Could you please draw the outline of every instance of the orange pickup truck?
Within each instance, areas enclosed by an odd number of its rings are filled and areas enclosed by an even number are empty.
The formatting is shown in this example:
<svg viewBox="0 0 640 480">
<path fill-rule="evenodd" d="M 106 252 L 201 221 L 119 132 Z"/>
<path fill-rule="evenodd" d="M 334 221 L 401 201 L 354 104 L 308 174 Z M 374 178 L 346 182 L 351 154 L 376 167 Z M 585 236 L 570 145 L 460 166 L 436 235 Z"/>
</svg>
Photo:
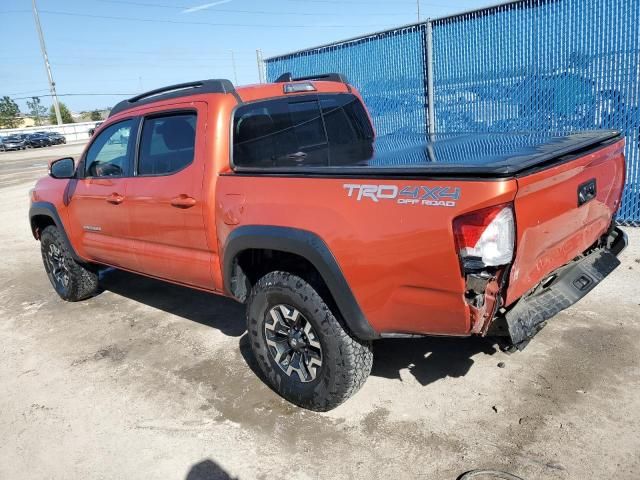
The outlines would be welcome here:
<svg viewBox="0 0 640 480">
<path fill-rule="evenodd" d="M 66 157 L 50 163 L 50 176 L 39 181 L 31 194 L 30 223 L 34 237 L 40 241 L 44 267 L 56 292 L 67 301 L 83 300 L 97 293 L 99 267 L 108 266 L 231 297 L 247 305 L 247 329 L 254 354 L 270 385 L 292 403 L 314 410 L 330 410 L 355 393 L 366 380 L 372 365 L 371 341 L 383 337 L 426 335 L 496 335 L 510 348 L 522 349 L 552 316 L 579 300 L 620 264 L 617 256 L 628 240 L 612 221 L 620 204 L 625 174 L 622 136 L 612 130 L 554 136 L 536 133 L 520 134 L 437 135 L 425 138 L 391 135 L 377 138 L 359 92 L 338 73 L 299 78 L 284 73 L 275 83 L 235 88 L 228 80 L 197 81 L 151 91 L 119 103 L 93 136 L 78 161 Z"/>
</svg>

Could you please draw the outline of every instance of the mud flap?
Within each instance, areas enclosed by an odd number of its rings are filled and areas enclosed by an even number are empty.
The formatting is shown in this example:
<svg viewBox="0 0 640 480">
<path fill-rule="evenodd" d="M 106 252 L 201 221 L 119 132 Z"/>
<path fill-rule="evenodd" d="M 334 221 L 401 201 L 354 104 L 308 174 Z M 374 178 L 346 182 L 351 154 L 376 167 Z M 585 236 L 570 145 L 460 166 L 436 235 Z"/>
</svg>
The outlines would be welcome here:
<svg viewBox="0 0 640 480">
<path fill-rule="evenodd" d="M 561 311 L 574 304 L 588 293 L 617 267 L 621 264 L 616 255 L 623 250 L 627 242 L 626 235 L 621 231 L 617 229 L 613 232 L 614 238 L 607 248 L 597 250 L 571 264 L 567 265 L 558 271 L 552 281 L 541 290 L 519 300 L 503 317 L 513 346 L 521 350 L 527 345 L 531 338 L 535 335 L 546 325 L 547 321 Z"/>
</svg>

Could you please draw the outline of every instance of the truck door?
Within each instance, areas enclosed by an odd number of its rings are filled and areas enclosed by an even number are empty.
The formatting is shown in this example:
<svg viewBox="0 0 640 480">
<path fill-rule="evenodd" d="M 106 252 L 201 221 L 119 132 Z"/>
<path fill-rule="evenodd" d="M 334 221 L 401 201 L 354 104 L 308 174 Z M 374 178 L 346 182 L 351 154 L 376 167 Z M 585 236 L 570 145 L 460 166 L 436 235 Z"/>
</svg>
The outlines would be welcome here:
<svg viewBox="0 0 640 480">
<path fill-rule="evenodd" d="M 206 155 L 206 137 L 207 105 L 203 102 L 191 102 L 174 110 L 146 114 L 143 118 L 134 175 L 129 181 L 127 197 L 131 224 L 130 232 L 141 272 L 172 281 L 213 290 L 211 267 L 213 260 L 217 261 L 209 247 L 203 216 L 203 186 Z"/>
<path fill-rule="evenodd" d="M 101 263 L 132 270 L 137 270 L 137 261 L 129 237 L 129 221 L 127 195 L 127 178 L 131 170 L 138 119 L 127 119 L 108 126 L 94 138 L 79 166 L 82 171 L 78 179 L 71 182 L 68 197 L 69 221 L 74 237 L 78 239 L 79 253 L 88 259 Z"/>
</svg>

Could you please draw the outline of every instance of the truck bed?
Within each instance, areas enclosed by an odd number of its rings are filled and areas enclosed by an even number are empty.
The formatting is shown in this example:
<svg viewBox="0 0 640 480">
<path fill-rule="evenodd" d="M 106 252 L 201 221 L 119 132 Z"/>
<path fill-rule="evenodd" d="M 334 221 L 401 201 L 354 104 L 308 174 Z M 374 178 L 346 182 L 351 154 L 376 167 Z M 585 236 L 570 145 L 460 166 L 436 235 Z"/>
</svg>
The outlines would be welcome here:
<svg viewBox="0 0 640 480">
<path fill-rule="evenodd" d="M 506 178 L 518 176 L 539 168 L 544 168 L 596 147 L 612 143 L 620 138 L 619 132 L 611 130 L 600 130 L 565 134 L 527 133 L 507 133 L 439 134 L 428 137 L 420 135 L 392 134 L 378 137 L 373 144 L 373 153 L 367 158 L 362 158 L 362 149 L 354 149 L 355 155 L 350 155 L 349 151 L 332 152 L 330 166 L 271 166 L 267 168 L 235 167 L 238 172 L 299 173 L 327 175 L 336 174 L 342 175 L 400 177 L 414 176 L 490 178 Z"/>
<path fill-rule="evenodd" d="M 608 232 L 619 205 L 624 179 L 623 141 L 616 131 L 598 131 L 557 136 L 542 134 L 469 134 L 441 135 L 428 143 L 418 137 L 395 135 L 378 138 L 374 144 L 375 152 L 365 160 L 355 163 L 342 156 L 342 164 L 323 167 L 297 165 L 248 169 L 235 167 L 235 173 L 222 173 L 216 194 L 223 199 L 237 198 L 242 191 L 242 225 L 283 225 L 316 234 L 326 242 L 372 327 L 380 334 L 393 333 L 469 335 L 475 327 L 470 319 L 469 308 L 463 301 L 466 287 L 453 234 L 453 222 L 457 217 L 497 205 L 512 205 L 515 222 L 515 253 L 501 288 L 502 306 L 509 308 L 557 270 L 585 253 Z M 405 201 L 414 192 L 425 193 L 426 201 Z M 580 196 L 585 187 L 592 187 L 583 202 Z M 224 240 L 227 227 L 223 224 L 218 226 Z"/>
</svg>

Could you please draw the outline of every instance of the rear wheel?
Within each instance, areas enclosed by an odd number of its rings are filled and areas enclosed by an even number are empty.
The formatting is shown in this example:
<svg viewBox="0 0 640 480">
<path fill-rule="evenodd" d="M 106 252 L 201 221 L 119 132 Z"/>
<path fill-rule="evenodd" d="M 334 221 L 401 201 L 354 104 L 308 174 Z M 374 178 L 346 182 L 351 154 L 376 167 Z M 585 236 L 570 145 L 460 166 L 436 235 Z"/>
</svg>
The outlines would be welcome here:
<svg viewBox="0 0 640 480">
<path fill-rule="evenodd" d="M 286 399 L 299 406 L 316 411 L 328 411 L 342 403 L 358 391 L 366 380 L 371 370 L 373 356 L 370 342 L 363 342 L 352 336 L 336 317 L 313 287 L 300 277 L 284 272 L 271 272 L 259 280 L 253 288 L 248 302 L 247 315 L 247 327 L 253 353 L 270 386 Z"/>
<path fill-rule="evenodd" d="M 98 274 L 86 266 L 75 261 L 59 229 L 54 226 L 48 226 L 43 231 L 40 238 L 42 257 L 46 272 L 52 285 L 60 297 L 67 301 L 79 301 L 94 295 L 98 289 Z"/>
</svg>

